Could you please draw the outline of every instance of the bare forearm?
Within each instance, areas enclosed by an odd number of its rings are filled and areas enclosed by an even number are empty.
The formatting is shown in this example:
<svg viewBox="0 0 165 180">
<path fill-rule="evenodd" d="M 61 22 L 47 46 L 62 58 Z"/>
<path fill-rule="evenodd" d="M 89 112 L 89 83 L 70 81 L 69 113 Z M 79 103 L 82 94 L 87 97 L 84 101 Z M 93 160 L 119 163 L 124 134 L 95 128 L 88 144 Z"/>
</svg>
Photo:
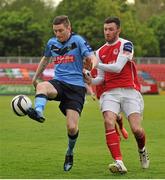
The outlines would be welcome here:
<svg viewBox="0 0 165 180">
<path fill-rule="evenodd" d="M 49 62 L 49 59 L 45 57 L 42 57 L 42 58 L 38 66 L 35 74 L 33 78 L 33 81 L 35 79 L 36 80 L 39 76 L 45 69 Z"/>
</svg>

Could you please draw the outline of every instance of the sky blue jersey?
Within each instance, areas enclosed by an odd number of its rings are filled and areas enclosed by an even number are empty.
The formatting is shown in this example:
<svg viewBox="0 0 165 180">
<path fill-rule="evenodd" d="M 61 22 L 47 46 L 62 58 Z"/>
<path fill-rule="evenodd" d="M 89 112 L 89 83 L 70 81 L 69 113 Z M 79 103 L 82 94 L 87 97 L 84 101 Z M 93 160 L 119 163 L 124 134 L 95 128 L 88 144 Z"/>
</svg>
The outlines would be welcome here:
<svg viewBox="0 0 165 180">
<path fill-rule="evenodd" d="M 67 41 L 63 43 L 59 42 L 57 38 L 55 37 L 51 38 L 48 42 L 45 51 L 44 56 L 49 57 L 51 57 L 53 62 L 54 62 L 54 70 L 55 74 L 54 75 L 54 79 L 65 82 L 71 84 L 85 87 L 84 83 L 82 71 L 83 67 L 83 61 L 84 57 L 86 57 L 92 54 L 93 54 L 93 52 L 91 48 L 87 42 L 79 35 L 75 34 L 72 33 L 70 37 Z"/>
</svg>

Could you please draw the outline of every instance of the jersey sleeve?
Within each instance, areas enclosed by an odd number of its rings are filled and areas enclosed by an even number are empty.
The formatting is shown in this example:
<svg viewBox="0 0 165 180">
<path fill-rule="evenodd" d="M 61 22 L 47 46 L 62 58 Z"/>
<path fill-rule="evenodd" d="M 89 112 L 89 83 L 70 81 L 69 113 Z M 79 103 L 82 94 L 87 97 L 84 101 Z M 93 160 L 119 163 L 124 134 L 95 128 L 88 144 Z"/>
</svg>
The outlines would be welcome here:
<svg viewBox="0 0 165 180">
<path fill-rule="evenodd" d="M 134 48 L 132 42 L 128 41 L 126 41 L 126 43 L 125 41 L 121 47 L 121 52 L 118 54 L 121 55 L 128 56 L 126 57 L 130 60 L 132 60 L 134 52 Z"/>
<path fill-rule="evenodd" d="M 122 44 L 120 48 L 120 51 L 118 55 L 115 63 L 109 64 L 104 64 L 100 62 L 99 61 L 98 68 L 100 69 L 107 72 L 111 72 L 120 73 L 123 68 L 127 62 L 128 61 L 132 60 L 133 56 L 133 45 L 132 43 L 128 41 L 124 41 L 123 43 L 122 41 Z"/>
<path fill-rule="evenodd" d="M 96 58 L 97 58 L 100 63 L 101 61 L 99 54 L 99 49 L 95 52 Z"/>
<path fill-rule="evenodd" d="M 104 71 L 100 69 L 97 69 L 97 76 L 94 78 L 92 78 L 92 84 L 95 85 L 99 85 L 103 83 L 104 79 Z"/>
<path fill-rule="evenodd" d="M 51 48 L 50 41 L 48 41 L 45 48 L 44 52 L 44 56 L 47 57 L 51 57 Z"/>
<path fill-rule="evenodd" d="M 81 55 L 84 57 L 87 57 L 91 55 L 92 54 L 94 54 L 92 49 L 90 45 L 89 45 L 87 41 L 80 36 L 79 36 L 77 40 L 78 40 L 79 46 L 81 51 Z"/>
</svg>

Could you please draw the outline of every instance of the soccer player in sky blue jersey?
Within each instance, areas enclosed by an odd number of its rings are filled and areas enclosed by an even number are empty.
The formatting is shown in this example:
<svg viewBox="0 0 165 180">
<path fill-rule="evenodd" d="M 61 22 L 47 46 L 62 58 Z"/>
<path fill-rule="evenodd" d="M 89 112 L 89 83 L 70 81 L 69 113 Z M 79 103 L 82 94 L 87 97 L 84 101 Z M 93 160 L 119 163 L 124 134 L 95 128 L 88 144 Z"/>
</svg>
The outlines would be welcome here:
<svg viewBox="0 0 165 180">
<path fill-rule="evenodd" d="M 63 81 L 67 83 L 84 87 L 84 82 L 82 73 L 83 63 L 83 57 L 85 57 L 89 56 L 93 53 L 91 48 L 85 40 L 79 35 L 72 33 L 68 40 L 66 42 L 62 43 L 56 38 L 54 37 L 49 40 L 44 55 L 47 57 L 52 57 L 53 61 L 55 65 L 55 74 L 54 79 L 61 81 Z"/>
<path fill-rule="evenodd" d="M 89 65 L 89 70 L 97 66 L 97 60 L 91 48 L 87 42 L 79 35 L 72 33 L 71 29 L 71 25 L 69 20 L 67 16 L 63 15 L 61 16 L 57 16 L 53 21 L 53 29 L 55 36 L 48 41 L 44 54 L 39 64 L 35 74 L 33 78 L 32 82 L 36 90 L 35 103 L 35 108 L 28 109 L 27 113 L 30 118 L 37 121 L 42 123 L 45 119 L 43 113 L 47 100 L 53 100 L 60 101 L 59 107 L 61 111 L 66 117 L 66 122 L 68 137 L 68 146 L 65 157 L 64 166 L 64 171 L 68 171 L 72 168 L 73 164 L 73 151 L 79 132 L 78 124 L 79 118 L 83 108 L 85 96 L 85 86 L 83 78 L 83 59 L 87 60 L 86 66 Z M 37 80 L 40 75 L 44 70 L 49 63 L 50 59 L 54 62 L 54 77 L 51 81 L 38 82 Z"/>
</svg>

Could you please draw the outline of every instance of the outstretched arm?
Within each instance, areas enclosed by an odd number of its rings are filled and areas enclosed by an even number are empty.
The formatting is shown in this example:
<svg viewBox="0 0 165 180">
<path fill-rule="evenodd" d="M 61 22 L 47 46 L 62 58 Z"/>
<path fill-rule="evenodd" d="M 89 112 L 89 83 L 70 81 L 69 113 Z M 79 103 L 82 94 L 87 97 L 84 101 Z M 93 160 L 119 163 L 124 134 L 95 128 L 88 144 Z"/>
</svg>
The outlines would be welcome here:
<svg viewBox="0 0 165 180">
<path fill-rule="evenodd" d="M 123 68 L 127 62 L 127 61 L 132 60 L 133 54 L 133 44 L 130 42 L 125 42 L 122 47 L 119 54 L 118 55 L 116 62 L 111 64 L 103 64 L 99 63 L 98 66 L 98 68 L 104 71 L 111 72 L 120 73 Z"/>
<path fill-rule="evenodd" d="M 100 63 L 98 64 L 98 68 L 104 71 L 111 72 L 120 73 L 123 68 L 129 59 L 127 55 L 123 54 L 121 55 L 119 55 L 115 63 L 111 64 L 106 64 Z"/>
<path fill-rule="evenodd" d="M 37 80 L 40 75 L 45 69 L 49 62 L 49 58 L 48 58 L 44 56 L 41 58 L 41 59 L 36 71 L 36 72 L 32 80 L 32 85 L 33 83 L 34 87 L 36 87 L 38 83 Z"/>
</svg>

